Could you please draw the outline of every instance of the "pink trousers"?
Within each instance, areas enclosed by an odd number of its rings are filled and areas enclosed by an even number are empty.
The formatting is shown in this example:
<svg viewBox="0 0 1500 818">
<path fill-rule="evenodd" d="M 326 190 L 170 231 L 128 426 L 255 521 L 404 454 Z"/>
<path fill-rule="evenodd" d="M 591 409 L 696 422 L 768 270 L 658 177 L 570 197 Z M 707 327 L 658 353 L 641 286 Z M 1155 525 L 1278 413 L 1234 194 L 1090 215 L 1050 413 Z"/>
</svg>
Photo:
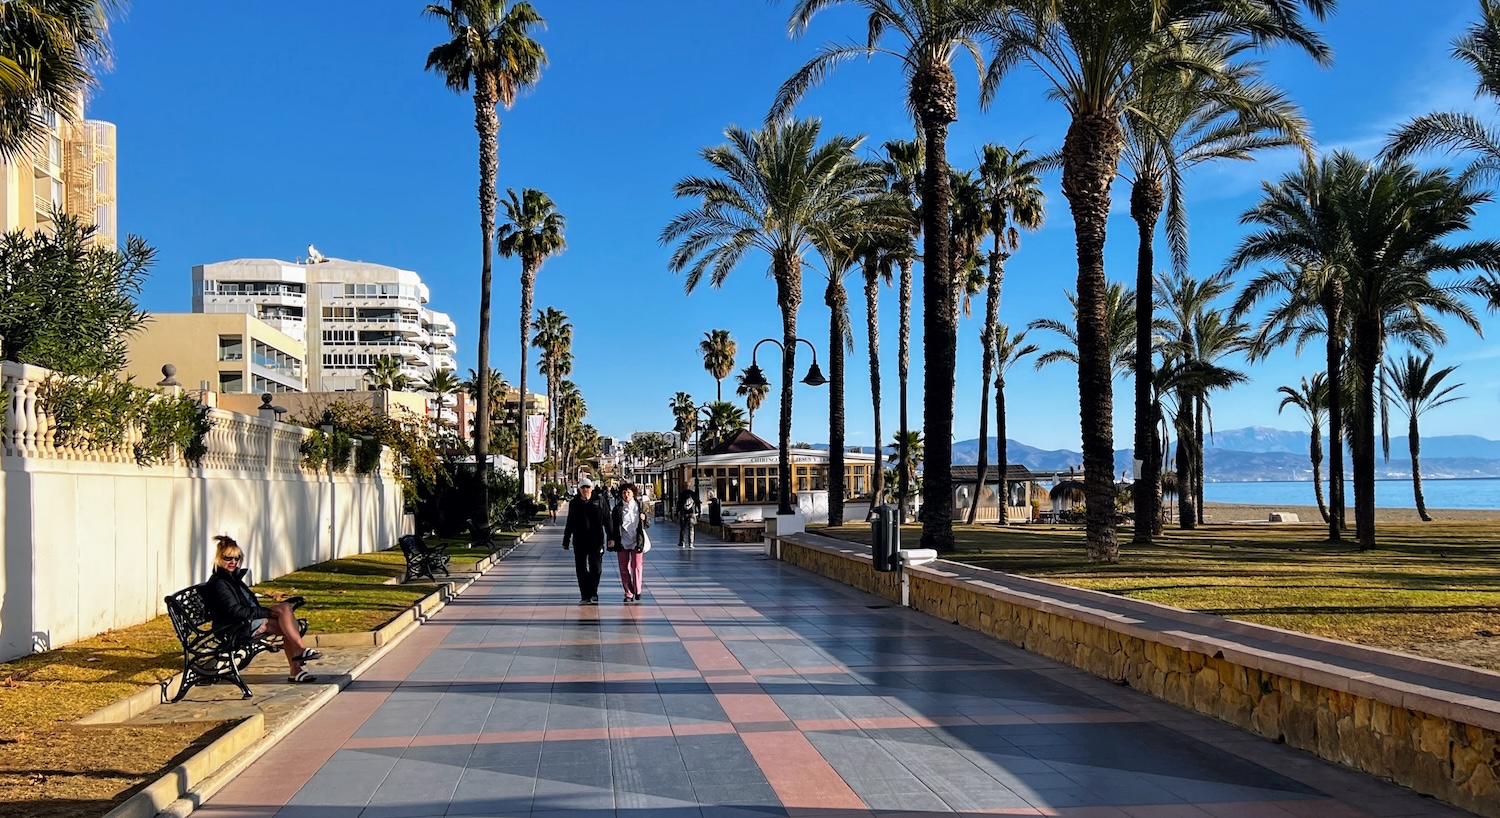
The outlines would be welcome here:
<svg viewBox="0 0 1500 818">
<path fill-rule="evenodd" d="M 621 580 L 625 593 L 639 598 L 642 591 L 642 580 L 644 560 L 644 553 L 631 550 L 622 550 L 617 553 Z"/>
</svg>

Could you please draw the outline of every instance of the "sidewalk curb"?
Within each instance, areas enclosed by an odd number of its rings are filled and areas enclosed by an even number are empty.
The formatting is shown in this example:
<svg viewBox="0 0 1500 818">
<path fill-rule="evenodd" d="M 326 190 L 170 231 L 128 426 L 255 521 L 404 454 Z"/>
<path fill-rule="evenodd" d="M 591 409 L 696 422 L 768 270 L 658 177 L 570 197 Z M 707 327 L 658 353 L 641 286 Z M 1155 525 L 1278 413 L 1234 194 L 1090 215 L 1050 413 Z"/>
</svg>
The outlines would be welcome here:
<svg viewBox="0 0 1500 818">
<path fill-rule="evenodd" d="M 203 749 L 172 769 L 164 776 L 138 792 L 107 813 L 103 818 L 151 818 L 172 805 L 179 796 L 182 787 L 196 784 L 212 775 L 227 762 L 263 736 L 265 727 L 265 717 L 260 714 L 255 714 L 242 721 Z"/>
<path fill-rule="evenodd" d="M 419 601 L 396 621 L 405 620 L 403 625 L 380 642 L 371 654 L 346 673 L 333 678 L 318 695 L 276 729 L 265 731 L 262 718 L 261 731 L 255 739 L 235 748 L 234 755 L 192 781 L 178 774 L 182 768 L 206 757 L 221 742 L 215 742 L 148 786 L 139 796 L 160 786 L 176 788 L 177 796 L 157 812 L 110 813 L 104 818 L 185 818 L 310 717 L 337 694 L 362 675 L 432 616 L 465 591 L 479 578 L 534 535 L 541 525 L 517 537 L 513 545 L 486 558 L 479 563 L 480 570 L 465 580 L 447 582 L 435 592 Z M 160 696 L 156 688 L 150 688 L 142 692 Z"/>
</svg>

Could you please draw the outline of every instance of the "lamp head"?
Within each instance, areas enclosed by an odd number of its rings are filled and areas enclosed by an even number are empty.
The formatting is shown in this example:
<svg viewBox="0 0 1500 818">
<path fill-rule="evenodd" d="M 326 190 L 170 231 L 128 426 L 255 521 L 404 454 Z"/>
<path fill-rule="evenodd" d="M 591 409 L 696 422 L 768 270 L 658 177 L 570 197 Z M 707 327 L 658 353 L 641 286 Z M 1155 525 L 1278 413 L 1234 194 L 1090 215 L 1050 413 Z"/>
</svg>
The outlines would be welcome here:
<svg viewBox="0 0 1500 818">
<path fill-rule="evenodd" d="M 806 375 L 802 380 L 804 384 L 815 387 L 825 385 L 828 381 L 821 371 L 815 360 L 810 367 Z"/>
<path fill-rule="evenodd" d="M 753 362 L 745 374 L 743 385 L 747 387 L 758 388 L 764 387 L 769 385 L 760 367 Z"/>
</svg>

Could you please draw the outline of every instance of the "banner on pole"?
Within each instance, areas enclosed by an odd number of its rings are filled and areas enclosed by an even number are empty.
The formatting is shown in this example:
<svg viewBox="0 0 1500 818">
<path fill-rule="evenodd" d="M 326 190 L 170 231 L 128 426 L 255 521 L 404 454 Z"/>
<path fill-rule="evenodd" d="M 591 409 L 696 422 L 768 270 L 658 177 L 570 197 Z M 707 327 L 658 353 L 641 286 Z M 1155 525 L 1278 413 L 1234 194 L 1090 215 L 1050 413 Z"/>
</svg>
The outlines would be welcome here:
<svg viewBox="0 0 1500 818">
<path fill-rule="evenodd" d="M 545 453 L 545 443 L 547 435 L 547 419 L 545 415 L 529 415 L 527 419 L 528 448 L 528 462 L 533 464 L 542 460 Z"/>
</svg>

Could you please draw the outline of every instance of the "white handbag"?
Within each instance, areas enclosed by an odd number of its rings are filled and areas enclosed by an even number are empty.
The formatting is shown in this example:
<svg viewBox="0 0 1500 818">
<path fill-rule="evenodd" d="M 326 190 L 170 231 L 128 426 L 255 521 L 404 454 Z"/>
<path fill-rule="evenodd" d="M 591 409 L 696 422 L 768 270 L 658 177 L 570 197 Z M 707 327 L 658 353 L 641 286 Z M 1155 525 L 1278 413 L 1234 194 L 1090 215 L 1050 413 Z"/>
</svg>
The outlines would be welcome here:
<svg viewBox="0 0 1500 818">
<path fill-rule="evenodd" d="M 649 552 L 651 546 L 649 537 L 644 527 L 643 527 L 638 530 L 638 546 L 641 553 Z"/>
</svg>

